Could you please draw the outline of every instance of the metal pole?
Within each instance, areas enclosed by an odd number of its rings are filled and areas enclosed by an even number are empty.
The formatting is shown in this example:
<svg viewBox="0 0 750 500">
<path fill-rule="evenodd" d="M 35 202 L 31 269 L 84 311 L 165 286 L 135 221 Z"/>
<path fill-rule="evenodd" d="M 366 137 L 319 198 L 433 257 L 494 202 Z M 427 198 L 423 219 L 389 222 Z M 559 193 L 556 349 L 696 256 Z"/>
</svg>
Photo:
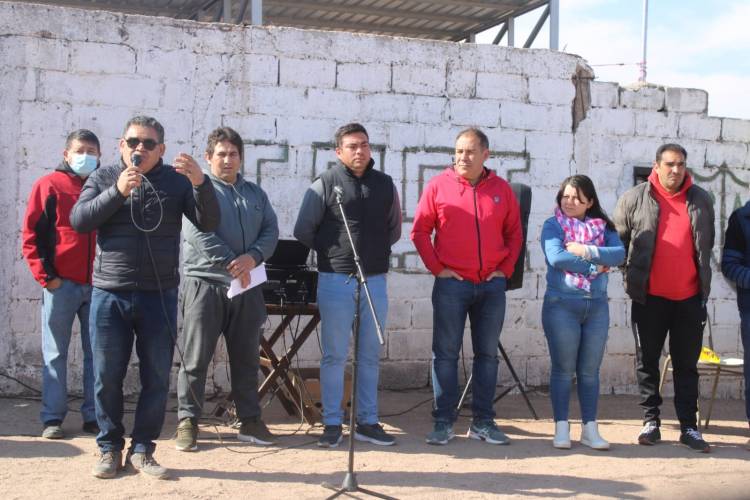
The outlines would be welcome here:
<svg viewBox="0 0 750 500">
<path fill-rule="evenodd" d="M 263 0 L 252 0 L 251 7 L 251 24 L 256 25 L 263 25 Z"/>
<path fill-rule="evenodd" d="M 223 22 L 228 23 L 232 23 L 231 15 L 232 5 L 232 1 L 230 0 L 223 0 L 223 7 L 222 11 L 223 15 Z"/>
<path fill-rule="evenodd" d="M 515 17 L 509 17 L 507 21 L 508 47 L 515 47 Z"/>
<path fill-rule="evenodd" d="M 555 51 L 559 50 L 559 0 L 550 0 L 549 4 L 550 12 L 550 19 L 549 48 Z"/>
<path fill-rule="evenodd" d="M 640 73 L 639 82 L 646 83 L 647 67 L 647 44 L 648 22 L 648 0 L 644 0 L 643 5 L 643 23 L 642 34 L 643 32 L 642 41 L 642 60 L 640 64 Z"/>
<path fill-rule="evenodd" d="M 548 4 L 534 27 L 523 47 L 526 48 L 530 48 L 541 29 L 546 20 L 549 16 L 550 12 L 550 5 Z"/>
<path fill-rule="evenodd" d="M 492 43 L 495 45 L 499 45 L 500 42 L 507 32 L 508 30 L 508 26 L 507 22 L 502 25 L 502 26 Z"/>
</svg>

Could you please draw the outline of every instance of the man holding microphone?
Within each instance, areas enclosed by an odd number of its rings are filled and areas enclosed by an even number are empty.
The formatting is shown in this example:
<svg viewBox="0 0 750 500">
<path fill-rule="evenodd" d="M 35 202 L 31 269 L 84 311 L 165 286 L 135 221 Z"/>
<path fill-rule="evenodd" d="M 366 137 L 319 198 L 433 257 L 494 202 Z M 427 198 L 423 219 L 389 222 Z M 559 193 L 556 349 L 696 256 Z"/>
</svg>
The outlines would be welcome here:
<svg viewBox="0 0 750 500">
<path fill-rule="evenodd" d="M 101 454 L 92 474 L 100 478 L 113 478 L 122 467 L 122 451 L 124 447 L 123 404 L 123 384 L 134 341 L 139 360 L 141 390 L 136 408 L 131 445 L 125 462 L 135 470 L 159 478 L 167 478 L 167 471 L 153 459 L 154 446 L 163 425 L 175 339 L 179 254 L 183 214 L 201 231 L 212 231 L 218 226 L 220 214 L 213 186 L 192 158 L 181 153 L 175 160 L 173 167 L 162 162 L 165 149 L 163 127 L 155 118 L 137 116 L 128 121 L 119 144 L 121 158 L 118 164 L 100 168 L 89 177 L 71 214 L 71 225 L 79 232 L 97 230 L 97 245 L 94 265 L 90 325 L 94 364 L 96 416 L 100 430 L 97 440 Z"/>
</svg>

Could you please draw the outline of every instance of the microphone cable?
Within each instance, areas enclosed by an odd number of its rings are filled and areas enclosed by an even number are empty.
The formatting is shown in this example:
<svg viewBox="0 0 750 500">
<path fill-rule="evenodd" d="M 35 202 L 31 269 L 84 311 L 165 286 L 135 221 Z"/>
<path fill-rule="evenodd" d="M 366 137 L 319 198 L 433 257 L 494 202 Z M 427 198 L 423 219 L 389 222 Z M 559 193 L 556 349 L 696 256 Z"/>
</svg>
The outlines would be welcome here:
<svg viewBox="0 0 750 500">
<path fill-rule="evenodd" d="M 176 331 L 171 323 L 169 313 L 167 309 L 161 282 L 158 270 L 150 243 L 149 233 L 156 231 L 160 226 L 163 221 L 164 210 L 162 200 L 154 186 L 144 175 L 139 173 L 140 177 L 148 184 L 156 198 L 159 209 L 159 217 L 155 225 L 151 228 L 143 228 L 136 222 L 134 212 L 135 198 L 131 196 L 130 210 L 131 216 L 131 220 L 136 229 L 143 233 L 150 261 L 158 289 L 163 316 L 174 346 L 178 353 L 181 365 L 185 366 L 184 353 L 178 343 Z M 143 217 L 149 204 L 146 203 L 146 191 L 142 186 L 138 186 L 141 193 L 139 200 L 141 205 L 140 211 Z M 194 402 L 198 407 L 202 414 L 204 409 L 193 389 L 191 385 L 187 384 Z M 141 156 L 136 154 L 131 155 L 131 161 L 134 166 L 139 166 L 141 162 Z"/>
</svg>

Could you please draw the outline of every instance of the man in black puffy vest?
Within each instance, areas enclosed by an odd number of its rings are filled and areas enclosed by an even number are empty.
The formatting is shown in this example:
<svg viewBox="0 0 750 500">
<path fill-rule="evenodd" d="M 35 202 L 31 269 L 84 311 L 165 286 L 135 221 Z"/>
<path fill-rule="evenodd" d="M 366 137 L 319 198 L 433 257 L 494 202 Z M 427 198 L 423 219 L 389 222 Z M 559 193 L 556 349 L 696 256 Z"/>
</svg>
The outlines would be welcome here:
<svg viewBox="0 0 750 500">
<path fill-rule="evenodd" d="M 133 422 L 132 439 L 125 461 L 128 467 L 149 476 L 164 479 L 169 473 L 152 457 L 165 418 L 177 315 L 177 289 L 179 282 L 179 252 L 183 214 L 195 226 L 205 232 L 215 231 L 221 218 L 213 185 L 194 160 L 186 154 L 177 155 L 173 166 L 162 161 L 165 150 L 163 126 L 153 117 L 137 116 L 127 121 L 119 146 L 121 157 L 118 163 L 98 168 L 89 176 L 71 213 L 71 225 L 78 232 L 98 231 L 92 282 L 93 286 L 89 318 L 95 382 L 95 409 L 100 432 L 97 438 L 100 457 L 92 472 L 98 478 L 113 478 L 123 468 L 122 453 L 125 446 L 123 416 L 123 386 L 134 342 L 138 357 L 141 388 Z"/>
<path fill-rule="evenodd" d="M 389 268 L 390 248 L 401 236 L 401 211 L 397 191 L 390 177 L 374 168 L 366 129 L 358 123 L 350 123 L 339 128 L 335 134 L 336 152 L 339 162 L 316 179 L 305 194 L 294 230 L 294 236 L 301 242 L 316 251 L 319 274 L 317 297 L 321 320 L 321 340 L 323 353 L 320 370 L 324 431 L 317 444 L 322 447 L 336 447 L 342 440 L 344 373 L 355 310 L 356 270 L 352 251 L 336 199 L 334 187 L 341 187 L 343 205 L 368 284 L 378 321 L 385 327 L 388 306 L 386 276 Z M 364 294 L 359 309 L 361 323 L 359 340 L 357 378 L 357 422 L 354 438 L 380 445 L 392 445 L 395 441 L 379 424 L 377 404 L 380 347 L 375 325 Z"/>
</svg>

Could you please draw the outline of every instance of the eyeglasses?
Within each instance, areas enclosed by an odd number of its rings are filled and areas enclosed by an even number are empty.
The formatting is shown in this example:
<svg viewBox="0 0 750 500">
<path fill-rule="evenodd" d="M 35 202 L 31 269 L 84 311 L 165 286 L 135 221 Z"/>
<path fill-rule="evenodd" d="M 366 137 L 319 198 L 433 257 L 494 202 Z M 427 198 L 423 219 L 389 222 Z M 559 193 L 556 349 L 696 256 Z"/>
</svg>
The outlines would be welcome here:
<svg viewBox="0 0 750 500">
<path fill-rule="evenodd" d="M 153 151 L 159 143 L 153 139 L 147 138 L 149 139 L 142 139 L 135 137 L 128 138 L 124 140 L 130 149 L 135 149 L 139 144 L 143 144 L 144 148 L 149 151 Z"/>
</svg>

